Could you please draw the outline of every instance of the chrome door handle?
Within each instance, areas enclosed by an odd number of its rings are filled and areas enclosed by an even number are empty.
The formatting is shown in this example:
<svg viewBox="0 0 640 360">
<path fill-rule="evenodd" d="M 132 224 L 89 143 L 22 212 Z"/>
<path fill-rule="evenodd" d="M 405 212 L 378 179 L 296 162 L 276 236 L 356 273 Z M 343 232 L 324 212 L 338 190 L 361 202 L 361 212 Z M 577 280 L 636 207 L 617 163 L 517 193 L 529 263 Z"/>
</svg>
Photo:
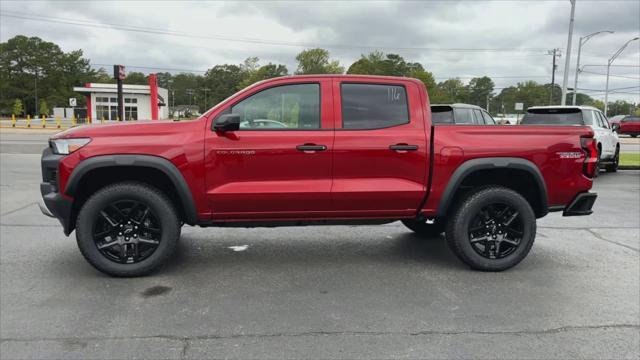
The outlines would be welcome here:
<svg viewBox="0 0 640 360">
<path fill-rule="evenodd" d="M 296 146 L 296 149 L 300 151 L 323 151 L 327 149 L 328 148 L 324 145 L 308 144 L 302 144 L 304 145 L 300 145 Z"/>
<path fill-rule="evenodd" d="M 414 151 L 418 150 L 418 146 L 417 145 L 401 144 L 397 144 L 393 145 L 390 145 L 389 148 L 390 150 L 397 151 Z"/>
</svg>

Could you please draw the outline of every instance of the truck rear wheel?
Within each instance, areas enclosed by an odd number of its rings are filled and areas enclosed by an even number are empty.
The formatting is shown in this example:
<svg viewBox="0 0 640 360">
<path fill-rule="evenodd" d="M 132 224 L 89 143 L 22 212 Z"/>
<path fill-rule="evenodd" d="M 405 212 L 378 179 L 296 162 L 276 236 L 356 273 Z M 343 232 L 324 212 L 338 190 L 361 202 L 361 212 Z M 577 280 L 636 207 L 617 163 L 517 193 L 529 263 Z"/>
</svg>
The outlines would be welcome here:
<svg viewBox="0 0 640 360">
<path fill-rule="evenodd" d="M 492 186 L 473 192 L 461 201 L 454 211 L 447 225 L 446 235 L 447 243 L 454 254 L 461 260 L 472 268 L 483 271 L 500 271 L 508 269 L 514 266 L 524 259 L 532 247 L 536 233 L 536 218 L 533 210 L 525 198 L 518 193 L 510 189 L 497 186 Z"/>
<path fill-rule="evenodd" d="M 90 264 L 100 271 L 111 276 L 130 277 L 146 275 L 164 263 L 173 254 L 180 235 L 180 222 L 174 206 L 164 193 L 146 184 L 134 182 L 124 182 L 107 186 L 99 190 L 86 201 L 80 210 L 76 223 L 76 237 L 80 251 Z"/>
<path fill-rule="evenodd" d="M 442 223 L 434 223 L 430 224 L 425 221 L 420 221 L 413 219 L 406 219 L 401 221 L 405 226 L 413 231 L 417 234 L 426 237 L 436 237 L 443 233 L 445 229 Z"/>
</svg>

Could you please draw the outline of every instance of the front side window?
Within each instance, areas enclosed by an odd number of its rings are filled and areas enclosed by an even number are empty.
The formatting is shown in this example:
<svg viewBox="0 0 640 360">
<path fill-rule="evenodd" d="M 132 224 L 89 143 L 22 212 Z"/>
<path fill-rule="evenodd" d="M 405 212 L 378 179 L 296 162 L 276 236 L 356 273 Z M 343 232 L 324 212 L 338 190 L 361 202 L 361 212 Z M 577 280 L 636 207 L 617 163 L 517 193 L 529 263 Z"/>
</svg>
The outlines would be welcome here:
<svg viewBox="0 0 640 360">
<path fill-rule="evenodd" d="M 458 124 L 473 124 L 474 122 L 474 116 L 472 110 L 473 109 L 465 108 L 454 108 L 455 123 Z"/>
<path fill-rule="evenodd" d="M 231 113 L 240 115 L 240 129 L 272 130 L 293 129 L 303 130 L 320 128 L 320 84 L 294 84 L 270 88 L 257 93 L 239 102 L 231 108 Z"/>
<path fill-rule="evenodd" d="M 368 84 L 342 83 L 341 88 L 342 110 L 342 125 L 344 129 L 377 129 L 390 127 L 409 123 L 409 118 L 407 98 L 406 92 L 403 86 L 392 85 Z"/>
</svg>

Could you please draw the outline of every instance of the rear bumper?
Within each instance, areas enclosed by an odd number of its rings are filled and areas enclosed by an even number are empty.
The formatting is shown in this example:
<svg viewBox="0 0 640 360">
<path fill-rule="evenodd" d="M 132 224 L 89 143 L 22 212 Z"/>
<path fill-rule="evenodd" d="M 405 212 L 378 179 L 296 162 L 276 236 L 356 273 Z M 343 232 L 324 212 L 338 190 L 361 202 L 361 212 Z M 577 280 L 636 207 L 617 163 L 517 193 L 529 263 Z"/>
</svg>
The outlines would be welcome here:
<svg viewBox="0 0 640 360">
<path fill-rule="evenodd" d="M 589 215 L 593 213 L 592 208 L 595 201 L 597 197 L 596 193 L 585 192 L 577 195 L 569 205 L 565 207 L 563 212 L 563 216 L 580 216 Z"/>
<path fill-rule="evenodd" d="M 40 185 L 40 190 L 44 204 L 39 204 L 41 210 L 44 215 L 57 218 L 60 222 L 63 228 L 64 233 L 68 236 L 73 230 L 71 222 L 72 204 L 72 200 L 63 197 L 59 189 L 57 175 L 59 162 L 64 156 L 53 154 L 49 147 L 43 151 L 41 162 L 43 179 Z"/>
</svg>

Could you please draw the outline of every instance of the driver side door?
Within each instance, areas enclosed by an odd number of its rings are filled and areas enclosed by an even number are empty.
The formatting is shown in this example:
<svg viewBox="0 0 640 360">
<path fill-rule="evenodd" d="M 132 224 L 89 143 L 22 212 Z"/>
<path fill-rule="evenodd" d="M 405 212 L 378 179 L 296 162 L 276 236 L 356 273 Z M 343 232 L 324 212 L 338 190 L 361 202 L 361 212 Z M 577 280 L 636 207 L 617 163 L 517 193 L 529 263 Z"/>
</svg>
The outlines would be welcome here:
<svg viewBox="0 0 640 360">
<path fill-rule="evenodd" d="M 330 81 L 326 79 L 311 80 L 307 79 L 298 83 L 289 80 L 285 83 L 268 83 L 235 101 L 213 117 L 213 121 L 222 114 L 231 113 L 240 115 L 240 130 L 228 132 L 208 131 L 205 140 L 206 192 L 214 220 L 284 219 L 307 218 L 315 214 L 319 217 L 331 210 L 332 158 L 334 132 Z"/>
</svg>

